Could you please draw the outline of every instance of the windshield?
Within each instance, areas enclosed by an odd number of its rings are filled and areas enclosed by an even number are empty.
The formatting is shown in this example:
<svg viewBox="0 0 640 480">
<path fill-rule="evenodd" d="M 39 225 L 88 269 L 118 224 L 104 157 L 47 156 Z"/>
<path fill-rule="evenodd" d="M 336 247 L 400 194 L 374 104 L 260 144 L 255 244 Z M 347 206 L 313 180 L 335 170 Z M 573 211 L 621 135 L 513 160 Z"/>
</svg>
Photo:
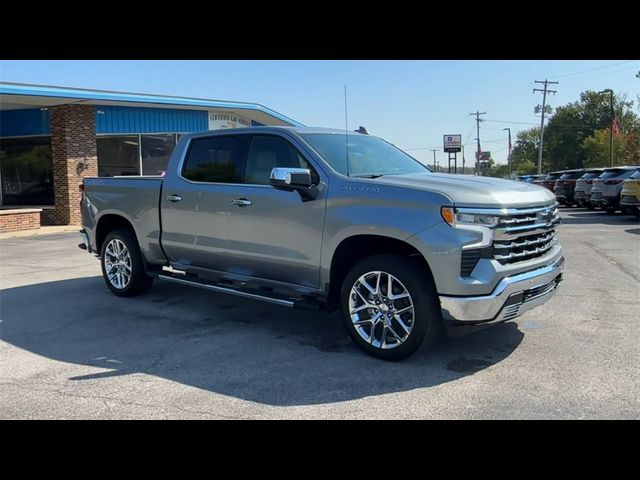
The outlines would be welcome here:
<svg viewBox="0 0 640 480">
<path fill-rule="evenodd" d="M 559 178 L 561 175 L 561 173 L 551 173 L 547 175 L 544 180 L 547 181 L 555 180 Z"/>
<path fill-rule="evenodd" d="M 629 178 L 636 179 L 640 179 L 640 170 L 638 170 Z"/>
<path fill-rule="evenodd" d="M 366 176 L 374 177 L 384 175 L 392 175 L 431 172 L 428 168 L 407 154 L 380 138 L 366 135 L 344 135 L 336 133 L 321 133 L 317 134 L 300 134 L 304 139 L 318 152 L 331 167 L 340 173 L 351 177 Z M 348 150 L 349 160 L 347 166 L 347 151 Z"/>
</svg>

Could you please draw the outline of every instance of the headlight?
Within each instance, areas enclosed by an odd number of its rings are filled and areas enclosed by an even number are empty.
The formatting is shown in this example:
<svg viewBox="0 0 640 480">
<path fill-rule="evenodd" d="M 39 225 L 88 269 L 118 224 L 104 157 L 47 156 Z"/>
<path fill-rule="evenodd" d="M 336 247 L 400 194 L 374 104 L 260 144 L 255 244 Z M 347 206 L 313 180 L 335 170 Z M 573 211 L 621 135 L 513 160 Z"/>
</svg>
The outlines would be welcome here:
<svg viewBox="0 0 640 480">
<path fill-rule="evenodd" d="M 482 226 L 490 228 L 495 227 L 498 223 L 499 217 L 494 215 L 463 213 L 452 207 L 441 207 L 441 214 L 443 219 L 450 225 L 454 227 L 459 225 Z"/>
</svg>

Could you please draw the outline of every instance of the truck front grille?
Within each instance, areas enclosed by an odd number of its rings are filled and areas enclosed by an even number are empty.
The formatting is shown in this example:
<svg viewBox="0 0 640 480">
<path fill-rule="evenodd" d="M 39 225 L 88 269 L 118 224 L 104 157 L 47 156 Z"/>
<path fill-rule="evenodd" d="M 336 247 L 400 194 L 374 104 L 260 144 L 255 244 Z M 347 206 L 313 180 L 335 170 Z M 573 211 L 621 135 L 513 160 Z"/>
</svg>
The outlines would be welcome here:
<svg viewBox="0 0 640 480">
<path fill-rule="evenodd" d="M 517 210 L 509 215 L 501 215 L 499 222 L 494 231 L 493 258 L 503 264 L 508 264 L 532 259 L 546 254 L 555 244 L 556 226 L 561 222 L 556 204 L 543 207 L 522 210 L 520 214 Z"/>
</svg>

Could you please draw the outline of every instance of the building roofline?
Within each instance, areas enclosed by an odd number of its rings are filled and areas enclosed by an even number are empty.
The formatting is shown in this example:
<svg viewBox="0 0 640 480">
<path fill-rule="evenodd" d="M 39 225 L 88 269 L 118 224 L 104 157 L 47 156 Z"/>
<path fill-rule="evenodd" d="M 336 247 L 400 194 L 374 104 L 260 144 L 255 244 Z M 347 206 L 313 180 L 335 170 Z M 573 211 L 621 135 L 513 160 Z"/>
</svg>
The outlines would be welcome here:
<svg viewBox="0 0 640 480">
<path fill-rule="evenodd" d="M 218 100 L 205 98 L 118 91 L 49 85 L 8 82 L 2 81 L 0 85 L 0 95 L 15 95 L 70 98 L 99 101 L 114 101 L 147 104 L 153 103 L 180 106 L 242 109 L 259 111 L 294 126 L 302 126 L 304 125 L 261 104 L 247 102 Z"/>
</svg>

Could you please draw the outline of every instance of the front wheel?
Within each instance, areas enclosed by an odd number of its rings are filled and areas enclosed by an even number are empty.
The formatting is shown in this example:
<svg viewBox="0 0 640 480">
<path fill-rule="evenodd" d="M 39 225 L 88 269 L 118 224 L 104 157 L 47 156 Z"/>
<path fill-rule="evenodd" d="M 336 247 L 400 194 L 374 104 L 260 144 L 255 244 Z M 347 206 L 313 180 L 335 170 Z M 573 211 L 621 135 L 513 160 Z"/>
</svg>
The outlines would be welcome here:
<svg viewBox="0 0 640 480">
<path fill-rule="evenodd" d="M 146 292 L 152 285 L 153 279 L 146 274 L 141 253 L 135 236 L 129 229 L 119 229 L 109 233 L 104 240 L 101 251 L 101 262 L 103 277 L 108 287 L 115 295 L 126 297 L 139 295 Z"/>
<path fill-rule="evenodd" d="M 377 255 L 365 259 L 356 264 L 346 276 L 341 289 L 341 308 L 344 325 L 355 344 L 367 354 L 386 360 L 402 360 L 412 355 L 424 343 L 430 346 L 442 331 L 440 309 L 434 285 L 429 273 L 408 257 L 397 255 Z"/>
</svg>

